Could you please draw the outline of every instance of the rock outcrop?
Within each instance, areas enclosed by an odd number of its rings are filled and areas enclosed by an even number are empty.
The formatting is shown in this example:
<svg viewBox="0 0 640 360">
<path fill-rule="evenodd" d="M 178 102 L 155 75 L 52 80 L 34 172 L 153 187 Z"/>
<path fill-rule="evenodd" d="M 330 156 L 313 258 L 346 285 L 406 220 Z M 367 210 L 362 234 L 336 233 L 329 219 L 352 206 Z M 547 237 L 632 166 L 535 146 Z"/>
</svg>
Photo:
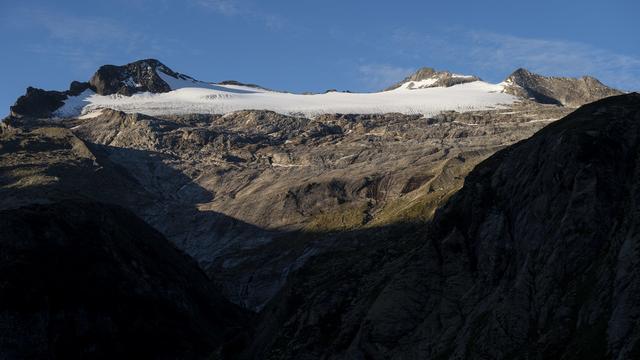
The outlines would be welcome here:
<svg viewBox="0 0 640 360">
<path fill-rule="evenodd" d="M 487 358 L 532 359 L 631 359 L 640 357 L 640 336 L 636 319 L 640 316 L 639 213 L 640 125 L 640 94 L 635 93 L 605 99 L 585 106 L 565 118 L 543 129 L 531 138 L 501 151 L 478 165 L 466 178 L 464 187 L 441 208 L 427 228 L 384 229 L 352 235 L 345 248 L 313 259 L 292 275 L 284 291 L 264 310 L 251 357 L 272 359 L 353 358 L 384 359 L 464 359 Z"/>
<path fill-rule="evenodd" d="M 11 116 L 16 117 L 47 118 L 52 116 L 56 109 L 60 108 L 70 96 L 76 96 L 88 89 L 91 89 L 91 85 L 87 82 L 72 81 L 68 91 L 54 91 L 46 90 L 30 87 L 27 88 L 25 95 L 20 96 L 16 101 L 14 105 L 10 107 L 10 112 Z"/>
<path fill-rule="evenodd" d="M 68 97 L 66 93 L 57 91 L 48 91 L 41 89 L 30 87 L 28 87 L 25 94 L 17 99 L 14 105 L 10 107 L 10 112 L 12 116 L 43 117 L 50 117 L 53 112 L 64 104 L 64 100 Z"/>
<path fill-rule="evenodd" d="M 460 84 L 482 80 L 475 76 L 461 75 L 455 74 L 448 71 L 437 71 L 429 67 L 422 67 L 414 73 L 403 80 L 385 89 L 384 91 L 394 90 L 406 84 L 407 88 L 412 89 L 431 87 L 448 87 Z M 433 80 L 426 84 L 419 85 L 414 84 L 426 80 Z"/>
<path fill-rule="evenodd" d="M 89 202 L 64 201 L 59 203 L 28 206 L 0 212 L 0 315 L 0 357 L 7 359 L 50 359 L 105 358 L 188 359 L 233 358 L 244 340 L 243 336 L 250 317 L 240 309 L 228 302 L 192 260 L 172 245 L 159 233 L 130 212 L 120 207 Z"/>
<path fill-rule="evenodd" d="M 171 91 L 171 87 L 159 76 L 157 72 L 161 71 L 169 76 L 176 78 L 187 77 L 183 75 L 176 73 L 157 60 L 153 59 L 147 59 L 130 63 L 122 66 L 108 65 L 101 66 L 92 77 L 89 82 L 97 94 L 104 95 L 119 94 L 129 96 L 137 92 L 144 92 L 159 93 Z"/>
<path fill-rule="evenodd" d="M 100 67 L 88 82 L 73 81 L 67 91 L 59 91 L 45 90 L 29 87 L 24 95 L 17 99 L 16 103 L 10 108 L 11 115 L 17 117 L 26 116 L 24 117 L 45 118 L 52 117 L 55 111 L 60 108 L 69 97 L 76 96 L 89 89 L 100 95 L 118 94 L 128 96 L 138 92 L 144 92 L 159 93 L 171 91 L 171 87 L 158 75 L 158 71 L 179 80 L 195 81 L 190 77 L 173 71 L 156 59 L 147 59 L 133 62 L 122 66 L 106 65 Z"/>
<path fill-rule="evenodd" d="M 600 99 L 606 97 L 623 94 L 621 92 L 605 85 L 593 77 L 585 76 L 579 78 L 559 77 L 549 77 L 536 74 L 522 68 L 513 72 L 504 82 L 507 83 L 506 92 L 541 103 L 548 104 L 554 104 L 572 107 L 577 107 Z"/>
</svg>

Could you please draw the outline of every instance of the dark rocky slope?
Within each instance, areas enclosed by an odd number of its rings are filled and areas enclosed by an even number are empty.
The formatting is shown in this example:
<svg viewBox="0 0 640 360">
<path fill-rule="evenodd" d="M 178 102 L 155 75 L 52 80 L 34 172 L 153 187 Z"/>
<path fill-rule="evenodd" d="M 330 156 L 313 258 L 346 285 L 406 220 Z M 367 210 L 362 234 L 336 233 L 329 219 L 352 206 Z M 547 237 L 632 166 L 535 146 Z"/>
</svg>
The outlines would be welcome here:
<svg viewBox="0 0 640 360">
<path fill-rule="evenodd" d="M 640 206 L 640 94 L 634 93 L 605 99 L 585 106 L 526 140 L 501 151 L 477 166 L 466 178 L 464 187 L 437 213 L 428 228 L 376 229 L 352 234 L 345 248 L 313 258 L 301 270 L 291 275 L 286 287 L 264 312 L 249 357 L 279 359 L 353 358 L 368 359 L 640 359 L 640 227 L 639 216 Z"/>
<path fill-rule="evenodd" d="M 0 359 L 103 359 L 126 358 L 155 359 L 201 359 L 230 357 L 243 342 L 242 336 L 248 317 L 241 310 L 224 299 L 192 259 L 175 248 L 159 233 L 125 209 L 115 206 L 88 202 L 67 201 L 48 205 L 36 205 L 0 212 L 0 340 Z"/>
<path fill-rule="evenodd" d="M 69 91 L 49 91 L 31 87 L 28 87 L 25 94 L 17 99 L 15 104 L 10 107 L 10 113 L 14 116 L 41 117 L 49 117 L 57 109 L 63 105 L 65 100 L 70 96 L 75 96 L 79 94 L 90 87 L 89 83 L 85 83 L 74 81 L 70 85 Z"/>
<path fill-rule="evenodd" d="M 161 71 L 166 74 L 174 78 L 191 79 L 191 78 L 177 73 L 173 71 L 159 61 L 154 59 L 146 59 L 133 62 L 122 66 L 110 65 L 101 66 L 92 77 L 89 82 L 92 88 L 97 94 L 104 95 L 119 94 L 129 96 L 137 92 L 144 92 L 159 93 L 171 91 L 170 86 L 158 75 L 157 71 Z"/>
</svg>

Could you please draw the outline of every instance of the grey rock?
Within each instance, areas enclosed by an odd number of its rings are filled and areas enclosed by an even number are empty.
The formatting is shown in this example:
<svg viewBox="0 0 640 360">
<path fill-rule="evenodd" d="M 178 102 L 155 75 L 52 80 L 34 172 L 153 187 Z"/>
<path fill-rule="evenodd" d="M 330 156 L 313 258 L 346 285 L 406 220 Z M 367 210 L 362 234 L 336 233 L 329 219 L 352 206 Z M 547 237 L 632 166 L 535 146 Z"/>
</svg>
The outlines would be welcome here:
<svg viewBox="0 0 640 360">
<path fill-rule="evenodd" d="M 556 104 L 565 106 L 576 107 L 610 96 L 619 95 L 623 92 L 606 86 L 596 79 L 589 76 L 584 76 L 580 78 L 558 77 L 552 77 L 542 76 L 531 72 L 525 69 L 521 68 L 513 72 L 505 81 L 508 85 L 505 91 L 514 95 L 531 99 L 537 102 L 548 104 Z"/>
<path fill-rule="evenodd" d="M 25 94 L 17 99 L 15 104 L 9 108 L 12 116 L 43 117 L 47 117 L 51 116 L 51 113 L 64 104 L 63 101 L 67 99 L 67 95 L 63 92 L 53 91 L 48 91 L 31 87 L 28 87 Z"/>
<path fill-rule="evenodd" d="M 434 83 L 425 87 L 448 87 L 460 84 L 482 80 L 475 76 L 459 76 L 447 71 L 437 71 L 429 67 L 422 67 L 414 73 L 403 80 L 383 90 L 387 91 L 395 89 L 406 83 L 428 79 L 437 79 Z"/>
<path fill-rule="evenodd" d="M 19 97 L 14 105 L 10 107 L 10 115 L 17 117 L 27 117 L 42 118 L 51 117 L 53 112 L 64 104 L 64 101 L 70 96 L 76 96 L 90 88 L 90 83 L 74 81 L 70 85 L 69 90 L 63 92 L 57 91 L 51 91 L 30 87 L 27 88 L 25 95 Z"/>
<path fill-rule="evenodd" d="M 91 89 L 91 85 L 87 82 L 72 81 L 70 85 L 68 92 L 67 90 L 67 95 L 72 96 L 76 96 L 88 89 Z"/>
<path fill-rule="evenodd" d="M 130 63 L 122 66 L 108 65 L 101 66 L 92 77 L 89 82 L 91 86 L 98 94 L 102 95 L 119 94 L 128 96 L 138 92 L 144 92 L 159 93 L 171 91 L 170 87 L 157 73 L 158 70 L 172 77 L 183 79 L 191 79 L 188 76 L 176 73 L 160 62 L 155 59 L 146 59 Z"/>
</svg>

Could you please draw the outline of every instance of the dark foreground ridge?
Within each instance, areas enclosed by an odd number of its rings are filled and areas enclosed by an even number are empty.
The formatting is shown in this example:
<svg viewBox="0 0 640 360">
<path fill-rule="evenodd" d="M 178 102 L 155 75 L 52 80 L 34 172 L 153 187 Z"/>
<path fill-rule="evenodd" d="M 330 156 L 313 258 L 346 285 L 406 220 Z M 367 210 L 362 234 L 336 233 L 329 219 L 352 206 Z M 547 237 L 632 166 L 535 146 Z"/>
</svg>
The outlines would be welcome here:
<svg viewBox="0 0 640 360">
<path fill-rule="evenodd" d="M 150 359 L 208 359 L 212 356 L 231 355 L 243 341 L 242 334 L 249 318 L 243 311 L 224 299 L 193 260 L 171 245 L 162 235 L 128 211 L 117 206 L 75 201 L 66 201 L 55 204 L 31 206 L 0 212 L 0 333 L 0 359 L 108 359 L 127 358 Z"/>
<path fill-rule="evenodd" d="M 276 359 L 317 359 L 321 358 L 376 359 L 640 359 L 640 331 L 637 320 L 640 316 L 640 173 L 640 94 L 635 93 L 605 99 L 585 106 L 526 140 L 507 148 L 478 165 L 466 179 L 464 187 L 439 210 L 428 228 L 390 234 L 384 241 L 366 243 L 358 249 L 337 250 L 314 259 L 289 279 L 287 286 L 263 313 L 249 357 Z"/>
</svg>

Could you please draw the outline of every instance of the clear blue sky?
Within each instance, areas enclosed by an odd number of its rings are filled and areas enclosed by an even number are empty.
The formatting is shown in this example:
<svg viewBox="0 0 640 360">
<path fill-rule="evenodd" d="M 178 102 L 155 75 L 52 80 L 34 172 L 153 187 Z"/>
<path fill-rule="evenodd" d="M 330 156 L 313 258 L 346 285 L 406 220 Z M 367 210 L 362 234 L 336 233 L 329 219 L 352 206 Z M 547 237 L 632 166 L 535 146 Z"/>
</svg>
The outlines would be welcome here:
<svg viewBox="0 0 640 360">
<path fill-rule="evenodd" d="M 87 80 L 102 63 L 121 64 L 142 58 L 157 58 L 173 69 L 203 80 L 216 81 L 232 79 L 290 91 L 321 91 L 331 88 L 365 91 L 377 90 L 397 81 L 418 67 L 427 66 L 475 75 L 490 81 L 500 81 L 518 66 L 549 75 L 594 75 L 606 83 L 627 90 L 640 90 L 640 0 L 526 1 L 411 1 L 285 0 L 279 1 L 235 0 L 124 0 L 99 1 L 75 0 L 1 1 L 0 5 L 0 68 L 2 72 L 0 91 L 0 114 L 8 113 L 8 107 L 29 85 L 49 89 L 66 89 L 71 80 Z"/>
</svg>

